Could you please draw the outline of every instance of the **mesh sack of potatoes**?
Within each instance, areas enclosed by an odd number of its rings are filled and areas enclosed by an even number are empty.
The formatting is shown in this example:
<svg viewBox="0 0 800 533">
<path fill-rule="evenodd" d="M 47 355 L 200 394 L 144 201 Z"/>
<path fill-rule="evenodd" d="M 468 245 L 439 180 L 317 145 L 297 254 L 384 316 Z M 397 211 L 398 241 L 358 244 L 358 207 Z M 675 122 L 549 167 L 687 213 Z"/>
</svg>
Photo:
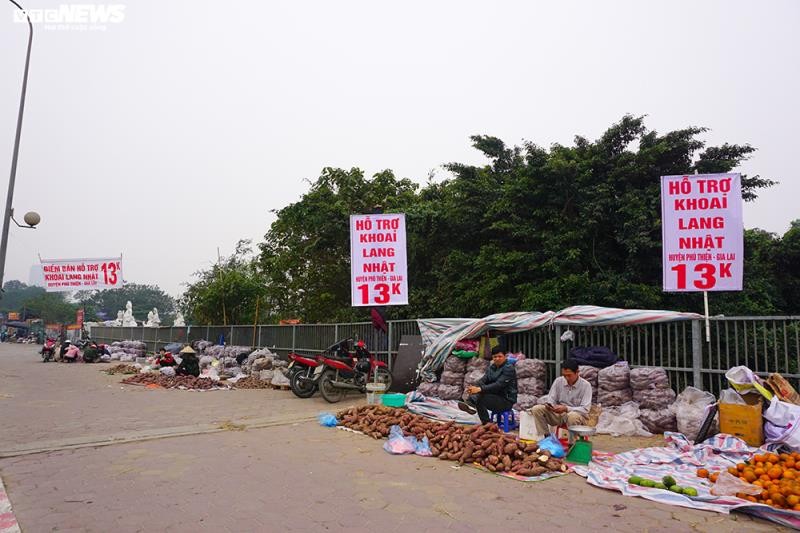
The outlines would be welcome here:
<svg viewBox="0 0 800 533">
<path fill-rule="evenodd" d="M 677 421 L 675 413 L 671 410 L 667 408 L 661 409 L 640 409 L 639 419 L 648 431 L 659 434 L 669 431 L 673 432 L 677 431 Z"/>
<path fill-rule="evenodd" d="M 602 369 L 598 373 L 598 387 L 600 390 L 611 391 L 630 390 L 630 369 L 627 362 L 621 362 Z"/>
<path fill-rule="evenodd" d="M 438 391 L 438 397 L 443 400 L 461 400 L 463 393 L 463 387 L 455 385 L 451 385 L 441 384 Z"/>
<path fill-rule="evenodd" d="M 609 407 L 620 406 L 633 400 L 633 391 L 629 388 L 620 390 L 610 391 L 604 390 L 601 388 L 598 392 L 597 402 L 604 407 Z"/>
<path fill-rule="evenodd" d="M 449 356 L 444 363 L 444 371 L 447 372 L 459 373 L 463 375 L 466 371 L 466 360 L 453 356 Z"/>
<path fill-rule="evenodd" d="M 463 387 L 464 379 L 464 373 L 452 372 L 445 370 L 442 374 L 440 380 L 441 383 L 447 385 Z"/>
<path fill-rule="evenodd" d="M 529 395 L 539 397 L 543 396 L 547 393 L 545 382 L 537 378 L 525 378 L 517 380 L 518 393 L 524 395 Z"/>
<path fill-rule="evenodd" d="M 517 361 L 515 366 L 518 379 L 531 378 L 536 378 L 540 380 L 544 380 L 546 376 L 546 369 L 545 362 L 537 359 L 524 359 Z"/>
<path fill-rule="evenodd" d="M 489 361 L 478 357 L 468 359 L 467 366 L 467 372 L 478 370 L 485 372 L 488 367 L 490 363 Z"/>
<path fill-rule="evenodd" d="M 645 409 L 662 409 L 667 407 L 675 401 L 676 397 L 676 393 L 671 389 L 667 388 L 666 389 L 658 388 L 660 389 L 633 390 L 633 400 L 639 404 L 640 408 Z"/>
<path fill-rule="evenodd" d="M 426 396 L 438 397 L 439 390 L 440 384 L 431 382 L 422 382 L 417 386 L 416 391 Z"/>
<path fill-rule="evenodd" d="M 631 388 L 635 390 L 656 389 L 666 389 L 670 388 L 669 376 L 666 370 L 661 367 L 638 367 L 630 371 L 630 382 Z"/>
<path fill-rule="evenodd" d="M 533 395 L 523 394 L 518 394 L 517 398 L 517 402 L 513 408 L 519 411 L 527 409 L 536 405 L 538 401 L 538 397 Z"/>
</svg>

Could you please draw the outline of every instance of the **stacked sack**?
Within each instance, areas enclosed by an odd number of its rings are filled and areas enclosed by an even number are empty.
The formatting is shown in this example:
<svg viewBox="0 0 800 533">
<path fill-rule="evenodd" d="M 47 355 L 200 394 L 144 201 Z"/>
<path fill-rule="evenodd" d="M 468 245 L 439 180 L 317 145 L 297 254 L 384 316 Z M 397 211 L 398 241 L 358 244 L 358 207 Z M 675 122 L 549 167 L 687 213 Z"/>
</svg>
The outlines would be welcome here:
<svg viewBox="0 0 800 533">
<path fill-rule="evenodd" d="M 598 392 L 598 379 L 599 371 L 596 367 L 585 365 L 579 365 L 579 376 L 589 382 L 592 387 L 592 404 L 597 404 Z"/>
<path fill-rule="evenodd" d="M 633 400 L 633 393 L 630 386 L 630 369 L 627 362 L 623 361 L 599 370 L 598 375 L 598 392 L 597 399 L 598 403 L 604 407 L 613 407 L 620 406 Z"/>
<path fill-rule="evenodd" d="M 438 390 L 438 398 L 445 400 L 456 400 L 461 399 L 464 388 L 464 382 L 467 364 L 465 360 L 451 355 L 445 360 Z"/>
<path fill-rule="evenodd" d="M 111 360 L 119 360 L 122 362 L 130 362 L 135 361 L 137 357 L 146 357 L 146 344 L 141 341 L 118 341 L 112 343 L 108 348 L 111 355 Z"/>
<path fill-rule="evenodd" d="M 634 401 L 638 403 L 640 408 L 640 419 L 647 429 L 653 433 L 661 433 L 677 430 L 677 422 L 674 412 L 668 407 L 676 400 L 676 394 L 670 387 L 668 372 L 662 367 L 639 367 L 630 371 L 630 380 Z"/>
<path fill-rule="evenodd" d="M 518 392 L 517 402 L 514 407 L 516 410 L 524 410 L 536 405 L 538 399 L 547 393 L 545 381 L 546 375 L 546 367 L 544 361 L 536 359 L 522 359 L 517 361 L 515 365 L 516 369 Z"/>
<path fill-rule="evenodd" d="M 464 389 L 466 390 L 467 387 L 474 386 L 479 380 L 483 378 L 490 363 L 489 361 L 476 356 L 475 358 L 467 360 L 466 369 L 466 373 L 464 377 Z"/>
<path fill-rule="evenodd" d="M 269 382 L 274 386 L 290 386 L 288 363 L 289 362 L 277 359 L 273 359 L 272 368 L 273 373 L 272 380 Z"/>
</svg>

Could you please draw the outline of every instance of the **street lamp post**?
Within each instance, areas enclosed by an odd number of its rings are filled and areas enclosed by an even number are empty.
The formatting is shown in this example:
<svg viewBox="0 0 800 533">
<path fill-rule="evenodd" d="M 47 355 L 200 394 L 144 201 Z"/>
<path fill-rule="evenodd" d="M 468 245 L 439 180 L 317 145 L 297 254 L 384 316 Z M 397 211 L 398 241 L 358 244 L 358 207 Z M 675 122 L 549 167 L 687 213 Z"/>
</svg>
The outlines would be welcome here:
<svg viewBox="0 0 800 533">
<path fill-rule="evenodd" d="M 8 0 L 19 9 L 25 13 L 28 22 L 29 32 L 26 57 L 16 131 L 8 189 L 6 205 L 3 220 L 2 239 L 0 242 L 0 292 L 3 285 L 5 265 L 10 225 L 13 215 L 13 210 L 12 206 L 22 124 L 27 85 L 32 42 L 33 27 L 30 18 L 23 8 L 14 0 Z M 33 227 L 38 221 L 38 215 L 30 213 L 25 215 L 25 220 L 29 227 Z M 31 224 L 35 219 L 35 223 Z"/>
</svg>

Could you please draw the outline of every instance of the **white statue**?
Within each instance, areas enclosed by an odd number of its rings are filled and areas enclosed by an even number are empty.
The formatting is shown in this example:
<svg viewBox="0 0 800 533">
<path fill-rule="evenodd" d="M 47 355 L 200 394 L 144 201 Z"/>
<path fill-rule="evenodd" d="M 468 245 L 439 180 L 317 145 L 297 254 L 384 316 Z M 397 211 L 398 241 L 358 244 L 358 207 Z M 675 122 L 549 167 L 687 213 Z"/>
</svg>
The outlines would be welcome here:
<svg viewBox="0 0 800 533">
<path fill-rule="evenodd" d="M 175 317 L 173 325 L 173 327 L 184 327 L 185 325 L 185 321 L 183 316 L 181 312 L 177 310 Z"/>
<path fill-rule="evenodd" d="M 132 305 L 130 301 L 127 301 L 126 305 L 126 309 L 123 315 L 123 326 L 128 327 L 134 327 L 138 325 L 136 320 L 133 315 L 132 309 Z"/>
<path fill-rule="evenodd" d="M 121 309 L 120 311 L 118 311 L 116 320 L 114 321 L 116 326 L 122 326 L 122 325 L 124 321 L 124 313 Z"/>
<path fill-rule="evenodd" d="M 159 327 L 161 322 L 158 312 L 157 308 L 154 307 L 153 310 L 148 312 L 148 316 L 147 321 L 144 325 L 147 327 Z"/>
</svg>

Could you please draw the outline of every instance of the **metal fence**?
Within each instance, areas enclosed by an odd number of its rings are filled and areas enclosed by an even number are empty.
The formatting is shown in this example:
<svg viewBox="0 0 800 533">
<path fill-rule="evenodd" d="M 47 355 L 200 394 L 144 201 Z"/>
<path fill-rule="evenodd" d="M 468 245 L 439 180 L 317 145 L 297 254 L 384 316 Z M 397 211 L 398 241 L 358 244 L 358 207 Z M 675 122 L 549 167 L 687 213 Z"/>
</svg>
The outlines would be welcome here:
<svg viewBox="0 0 800 533">
<path fill-rule="evenodd" d="M 663 366 L 669 371 L 673 388 L 679 391 L 689 384 L 716 393 L 727 385 L 723 374 L 733 366 L 746 365 L 761 376 L 779 372 L 797 388 L 800 383 L 800 316 L 766 316 L 762 317 L 720 317 L 711 319 L 710 342 L 706 342 L 703 322 L 698 320 L 632 326 L 570 327 L 574 334 L 574 341 L 561 342 L 560 337 L 567 328 L 561 326 L 547 327 L 503 336 L 508 348 L 546 361 L 548 369 L 548 379 L 552 380 L 560 371 L 561 362 L 566 358 L 572 346 L 607 346 L 633 366 Z M 142 340 L 154 351 L 171 342 L 191 342 L 197 340 L 223 341 L 228 344 L 270 348 L 284 357 L 290 351 L 320 353 L 338 340 L 351 337 L 365 340 L 373 353 L 392 367 L 402 335 L 420 335 L 416 320 L 389 321 L 388 332 L 375 330 L 370 323 L 234 326 L 208 326 L 148 328 L 140 327 L 92 327 L 92 335 L 95 340 L 108 343 L 121 340 Z"/>
</svg>

